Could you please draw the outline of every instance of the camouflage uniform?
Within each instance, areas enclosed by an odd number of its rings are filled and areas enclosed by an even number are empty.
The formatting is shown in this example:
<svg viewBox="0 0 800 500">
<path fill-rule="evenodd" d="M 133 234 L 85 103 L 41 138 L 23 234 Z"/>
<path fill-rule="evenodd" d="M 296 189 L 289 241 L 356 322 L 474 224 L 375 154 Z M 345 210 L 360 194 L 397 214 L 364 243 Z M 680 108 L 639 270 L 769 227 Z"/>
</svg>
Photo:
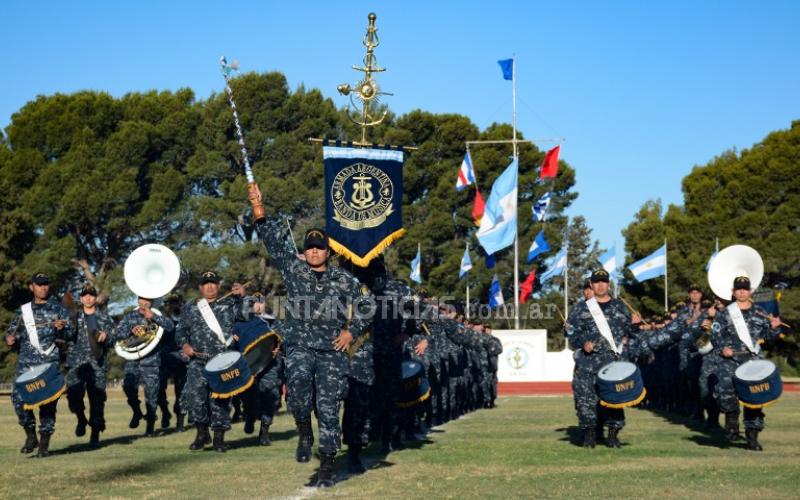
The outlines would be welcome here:
<svg viewBox="0 0 800 500">
<path fill-rule="evenodd" d="M 160 377 L 158 403 L 163 415 L 169 416 L 169 404 L 167 396 L 167 388 L 170 375 L 173 379 L 174 383 L 175 400 L 173 406 L 173 412 L 180 417 L 186 413 L 180 404 L 181 397 L 186 383 L 186 379 L 188 360 L 181 354 L 180 350 L 181 346 L 176 344 L 175 337 L 175 330 L 174 325 L 178 322 L 179 317 L 172 317 L 173 323 L 173 328 L 165 330 L 159 345 L 159 349 L 161 352 L 161 364 L 159 372 Z"/>
<path fill-rule="evenodd" d="M 160 346 L 156 346 L 156 348 L 143 358 L 136 360 L 127 360 L 124 369 L 123 389 L 126 395 L 128 404 L 133 410 L 135 416 L 141 414 L 138 392 L 140 384 L 144 387 L 146 414 L 146 421 L 153 423 L 156 419 L 156 411 L 159 396 L 161 359 Z M 136 309 L 125 314 L 117 326 L 114 336 L 114 341 L 120 341 L 133 336 L 132 329 L 145 323 L 145 318 Z M 165 316 L 154 315 L 152 321 L 165 330 L 174 329 L 174 324 L 171 319 Z"/>
<path fill-rule="evenodd" d="M 7 331 L 7 336 L 16 332 L 16 345 L 19 349 L 15 374 L 15 378 L 31 367 L 45 363 L 59 363 L 59 348 L 57 347 L 48 355 L 37 350 L 31 343 L 20 311 L 12 321 Z M 47 323 L 59 319 L 68 319 L 68 311 L 51 296 L 44 304 L 32 303 L 33 316 L 37 324 Z M 70 337 L 72 328 L 68 321 L 63 330 L 58 333 L 54 326 L 50 325 L 37 327 L 37 332 L 41 348 L 47 350 L 55 341 L 57 337 L 66 339 Z M 39 430 L 42 435 L 50 435 L 55 431 L 56 411 L 57 401 L 39 406 Z M 24 410 L 22 400 L 15 386 L 11 400 L 20 426 L 26 429 L 36 429 L 36 419 L 32 410 Z"/>
<path fill-rule="evenodd" d="M 340 300 L 354 304 L 364 294 L 370 296 L 369 289 L 363 288 L 354 277 L 343 269 L 328 265 L 324 272 L 317 273 L 296 256 L 286 222 L 281 218 L 272 218 L 256 225 L 256 229 L 270 256 L 272 265 L 280 271 L 287 290 L 287 298 L 290 304 L 283 326 L 284 341 L 286 348 L 287 406 L 297 422 L 310 420 L 312 409 L 316 409 L 320 433 L 320 453 L 328 457 L 339 451 L 341 434 L 339 419 L 340 402 L 347 392 L 347 379 L 350 369 L 347 354 L 334 350 L 333 341 L 348 323 L 354 342 L 364 331 L 368 322 L 356 312 L 350 321 L 338 306 Z"/>
<path fill-rule="evenodd" d="M 375 372 L 373 368 L 374 346 L 372 341 L 368 340 L 359 347 L 350 359 L 350 372 L 347 396 L 344 402 L 344 411 L 342 423 L 344 442 L 349 445 L 358 444 L 365 446 L 369 443 L 370 420 L 369 416 L 370 390 L 375 381 Z"/>
<path fill-rule="evenodd" d="M 717 313 L 711 328 L 711 340 L 714 350 L 707 355 L 716 357 L 716 366 L 717 384 L 714 390 L 714 395 L 722 412 L 726 412 L 726 420 L 730 414 L 738 418 L 739 406 L 733 383 L 734 372 L 741 364 L 749 360 L 763 357 L 760 348 L 756 348 L 757 353 L 750 353 L 745 345 L 738 336 L 729 312 L 727 308 Z M 752 305 L 749 309 L 741 311 L 753 343 L 756 347 L 766 341 L 771 341 L 777 338 L 781 333 L 781 329 L 772 329 L 769 320 L 758 313 L 766 314 L 760 306 Z M 764 412 L 760 409 L 744 408 L 744 424 L 746 429 L 764 430 Z M 721 355 L 722 349 L 727 346 L 735 352 L 747 352 L 747 354 L 726 358 Z"/>
<path fill-rule="evenodd" d="M 680 338 L 680 332 L 676 332 L 674 327 L 668 331 L 656 331 L 645 337 L 640 335 L 638 329 L 631 324 L 631 319 L 626 307 L 620 300 L 612 299 L 604 303 L 598 302 L 603 313 L 607 320 L 616 344 L 621 350 L 619 356 L 614 352 L 597 327 L 585 301 L 580 301 L 570 313 L 567 332 L 569 345 L 574 352 L 575 366 L 572 384 L 576 409 L 580 426 L 585 429 L 595 429 L 598 423 L 598 408 L 600 408 L 602 423 L 610 429 L 621 429 L 625 423 L 623 409 L 613 409 L 600 406 L 596 386 L 596 377 L 600 369 L 613 361 L 626 360 L 634 362 L 640 356 Z M 593 353 L 587 354 L 583 349 L 583 344 L 590 340 L 594 345 Z M 627 337 L 627 343 L 623 342 L 623 337 Z"/>
<path fill-rule="evenodd" d="M 498 368 L 498 359 L 503 350 L 502 342 L 496 337 L 489 335 L 488 334 L 485 340 L 486 349 L 488 354 L 489 376 L 490 385 L 489 390 L 490 397 L 489 402 L 490 407 L 494 407 L 497 396 L 497 388 L 498 380 L 497 376 Z"/>
<path fill-rule="evenodd" d="M 66 377 L 67 389 L 67 397 L 70 411 L 81 417 L 85 414 L 84 394 L 88 395 L 90 411 L 88 422 L 91 427 L 98 431 L 105 431 L 104 406 L 106 400 L 107 368 L 106 352 L 108 347 L 113 341 L 113 322 L 108 315 L 96 309 L 94 315 L 98 332 L 106 332 L 107 340 L 99 346 L 103 353 L 99 358 L 95 358 L 90 346 L 86 315 L 81 307 L 76 318 L 75 330 L 71 335 L 67 357 L 67 365 L 69 369 Z"/>
<path fill-rule="evenodd" d="M 181 315 L 176 328 L 175 340 L 177 345 L 182 346 L 188 343 L 197 352 L 205 355 L 192 357 L 188 364 L 186 382 L 180 401 L 181 408 L 186 411 L 190 422 L 208 427 L 215 431 L 226 431 L 231 428 L 230 405 L 230 398 L 212 398 L 207 381 L 203 374 L 203 369 L 207 361 L 217 355 L 231 349 L 223 343 L 205 321 L 195 301 L 189 301 L 183 306 Z M 226 299 L 212 301 L 209 305 L 221 328 L 226 341 L 232 338 L 234 320 L 243 320 L 241 301 L 237 298 L 231 297 Z"/>
</svg>

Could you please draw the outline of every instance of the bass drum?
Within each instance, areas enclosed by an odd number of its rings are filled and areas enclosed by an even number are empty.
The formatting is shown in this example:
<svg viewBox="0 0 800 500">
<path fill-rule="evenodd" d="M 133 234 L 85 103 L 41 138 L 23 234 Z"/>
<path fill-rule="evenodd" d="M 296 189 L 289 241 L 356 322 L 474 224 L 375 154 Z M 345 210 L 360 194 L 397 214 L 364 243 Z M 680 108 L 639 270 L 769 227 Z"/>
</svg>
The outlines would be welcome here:
<svg viewBox="0 0 800 500">
<path fill-rule="evenodd" d="M 762 408 L 778 400 L 782 393 L 782 381 L 778 367 L 772 361 L 759 359 L 748 361 L 739 366 L 735 371 L 733 380 L 736 393 L 741 404 L 746 407 L 756 409 Z"/>
<path fill-rule="evenodd" d="M 598 371 L 596 382 L 601 405 L 610 408 L 623 408 L 639 404 L 647 396 L 640 370 L 634 363 L 623 361 L 616 361 L 606 365 Z"/>
<path fill-rule="evenodd" d="M 23 408 L 26 410 L 32 410 L 42 405 L 57 401 L 66 390 L 66 385 L 65 380 L 56 363 L 46 363 L 33 366 L 18 376 L 15 381 L 15 387 L 23 402 Z"/>
</svg>

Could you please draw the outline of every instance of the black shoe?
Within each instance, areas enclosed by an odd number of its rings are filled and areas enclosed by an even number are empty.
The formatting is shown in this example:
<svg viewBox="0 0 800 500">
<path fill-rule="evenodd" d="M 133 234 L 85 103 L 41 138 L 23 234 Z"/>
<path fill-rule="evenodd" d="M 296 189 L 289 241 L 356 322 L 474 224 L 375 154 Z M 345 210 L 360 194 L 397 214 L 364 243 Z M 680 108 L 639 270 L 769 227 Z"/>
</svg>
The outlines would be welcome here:
<svg viewBox="0 0 800 500">
<path fill-rule="evenodd" d="M 296 454 L 296 461 L 302 463 L 309 462 L 311 457 L 311 448 L 314 442 L 313 433 L 310 420 L 305 420 L 301 421 L 296 421 L 299 436 Z"/>
<path fill-rule="evenodd" d="M 168 409 L 163 411 L 162 410 L 161 424 L 161 428 L 164 429 L 169 428 L 171 422 L 171 418 L 172 416 Z"/>
<path fill-rule="evenodd" d="M 732 413 L 725 413 L 725 436 L 728 441 L 736 441 L 739 437 L 739 431 L 738 414 Z"/>
<path fill-rule="evenodd" d="M 758 438 L 759 430 L 755 429 L 746 429 L 745 433 L 747 441 L 746 445 L 746 449 L 753 451 L 764 451 L 757 439 Z"/>
<path fill-rule="evenodd" d="M 208 430 L 207 426 L 200 424 L 196 424 L 197 433 L 194 441 L 190 446 L 190 450 L 196 451 L 197 450 L 202 450 L 205 446 L 211 442 L 211 437 Z"/>
<path fill-rule="evenodd" d="M 26 435 L 26 439 L 23 445 L 20 449 L 20 453 L 27 454 L 32 453 L 38 447 L 39 443 L 38 439 L 37 439 L 35 427 L 25 428 Z"/>
<path fill-rule="evenodd" d="M 144 435 L 146 437 L 154 437 L 155 435 L 154 429 L 155 427 L 155 419 L 151 419 L 149 417 L 146 421 L 146 431 Z"/>
<path fill-rule="evenodd" d="M 49 450 L 50 434 L 40 433 L 39 446 L 38 451 L 36 456 L 39 458 L 45 458 L 49 456 Z"/>
<path fill-rule="evenodd" d="M 360 453 L 362 449 L 362 444 L 354 444 L 348 446 L 347 454 L 348 464 L 348 472 L 351 474 L 361 474 L 367 471 L 360 459 Z"/>
<path fill-rule="evenodd" d="M 91 432 L 89 445 L 93 448 L 99 448 L 100 446 L 100 431 L 96 429 L 92 428 Z"/>
<path fill-rule="evenodd" d="M 185 429 L 184 423 L 185 415 L 181 413 L 178 413 L 176 417 L 176 431 L 181 432 L 185 432 L 186 428 Z"/>
<path fill-rule="evenodd" d="M 596 439 L 596 429 L 592 427 L 593 428 L 584 428 L 584 435 L 583 448 L 594 448 L 597 442 Z"/>
<path fill-rule="evenodd" d="M 255 420 L 249 417 L 248 416 L 245 420 L 244 426 L 243 431 L 244 429 L 245 434 L 253 434 L 255 427 Z"/>
<path fill-rule="evenodd" d="M 269 430 L 270 426 L 262 423 L 261 425 L 258 439 L 261 446 L 269 446 L 272 444 L 269 435 Z"/>
<path fill-rule="evenodd" d="M 621 444 L 618 438 L 619 429 L 613 428 L 609 428 L 608 435 L 606 442 L 606 446 L 610 448 L 621 448 Z"/>
<path fill-rule="evenodd" d="M 139 427 L 141 419 L 143 418 L 143 415 L 140 409 L 136 408 L 137 409 L 134 409 L 133 415 L 131 419 L 129 424 L 129 428 L 134 429 Z"/>
<path fill-rule="evenodd" d="M 213 446 L 215 451 L 223 453 L 227 451 L 229 447 L 224 441 L 225 431 L 223 430 L 215 430 L 213 438 Z"/>
<path fill-rule="evenodd" d="M 318 472 L 317 481 L 315 485 L 318 488 L 324 488 L 333 487 L 335 483 L 334 466 L 335 458 L 335 454 L 320 454 L 320 467 Z"/>
<path fill-rule="evenodd" d="M 80 438 L 86 434 L 86 429 L 88 422 L 84 414 L 80 412 L 77 416 L 78 420 L 75 430 L 75 435 Z"/>
</svg>

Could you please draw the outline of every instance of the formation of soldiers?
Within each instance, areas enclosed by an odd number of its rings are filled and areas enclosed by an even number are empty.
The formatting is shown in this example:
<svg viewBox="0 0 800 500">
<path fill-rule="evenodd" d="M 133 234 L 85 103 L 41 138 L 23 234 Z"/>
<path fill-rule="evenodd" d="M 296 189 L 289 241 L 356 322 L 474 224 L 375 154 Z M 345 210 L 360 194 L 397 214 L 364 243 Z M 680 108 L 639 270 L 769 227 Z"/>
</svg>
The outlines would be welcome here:
<svg viewBox="0 0 800 500">
<path fill-rule="evenodd" d="M 731 285 L 732 301 L 726 307 L 721 300 L 704 302 L 701 288 L 694 284 L 688 288 L 688 300 L 674 307 L 668 319 L 657 318 L 645 322 L 637 312 L 632 314 L 620 300 L 611 297 L 608 292 L 608 273 L 602 269 L 594 272 L 584 288 L 584 299 L 571 311 L 567 327 L 568 343 L 574 351 L 575 365 L 573 389 L 579 424 L 584 434 L 584 446 L 592 448 L 605 437 L 607 447 L 620 448 L 619 432 L 624 425 L 624 411 L 620 408 L 610 408 L 600 404 L 595 383 L 599 370 L 613 361 L 624 360 L 636 363 L 640 369 L 647 393 L 643 406 L 659 410 L 688 413 L 705 422 L 707 430 L 720 429 L 719 416 L 724 413 L 726 438 L 731 441 L 739 439 L 739 421 L 740 409 L 733 382 L 734 371 L 746 361 L 763 357 L 761 345 L 781 337 L 780 318 L 771 316 L 750 300 L 752 293 L 750 281 L 746 276 L 736 277 Z M 763 449 L 757 438 L 764 427 L 764 410 L 745 407 L 744 418 L 747 449 L 757 451 Z M 737 328 L 731 318 L 738 314 L 743 320 Z"/>
</svg>

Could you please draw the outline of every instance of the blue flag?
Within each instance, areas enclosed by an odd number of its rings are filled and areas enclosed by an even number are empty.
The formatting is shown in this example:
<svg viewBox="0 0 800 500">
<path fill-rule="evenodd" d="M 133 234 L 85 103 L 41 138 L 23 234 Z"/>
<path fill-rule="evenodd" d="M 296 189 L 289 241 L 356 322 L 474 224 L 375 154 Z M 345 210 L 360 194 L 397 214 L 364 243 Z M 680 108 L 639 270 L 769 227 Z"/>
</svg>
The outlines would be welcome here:
<svg viewBox="0 0 800 500">
<path fill-rule="evenodd" d="M 514 73 L 513 64 L 515 59 L 507 59 L 505 60 L 499 60 L 498 63 L 500 65 L 503 75 L 504 80 L 513 80 Z"/>
<path fill-rule="evenodd" d="M 550 203 L 551 199 L 551 193 L 547 192 L 535 202 L 532 208 L 533 212 L 533 216 L 534 220 L 539 222 L 543 221 L 546 215 L 546 211 Z"/>
<path fill-rule="evenodd" d="M 486 254 L 485 257 L 485 264 L 487 269 L 491 269 L 495 267 L 496 263 L 495 259 L 494 254 Z"/>
<path fill-rule="evenodd" d="M 489 304 L 490 308 L 494 309 L 503 305 L 504 304 L 504 300 L 501 287 L 497 275 L 494 275 L 493 279 L 491 283 L 490 288 Z"/>
<path fill-rule="evenodd" d="M 630 265 L 629 269 L 639 282 L 662 276 L 666 273 L 667 259 L 665 244 L 650 255 Z"/>
<path fill-rule="evenodd" d="M 537 235 L 534 240 L 529 250 L 527 258 L 527 262 L 530 263 L 540 254 L 550 250 L 550 245 L 546 242 L 543 231 L 542 229 Z"/>
<path fill-rule="evenodd" d="M 416 256 L 412 261 L 411 266 L 411 272 L 409 276 L 410 279 L 420 284 L 422 280 L 421 277 L 421 253 L 418 248 L 418 252 Z"/>
<path fill-rule="evenodd" d="M 472 269 L 472 265 L 468 249 L 465 249 L 465 251 L 461 261 L 460 267 L 459 278 L 463 278 L 463 277 L 468 271 Z"/>
<path fill-rule="evenodd" d="M 555 276 L 561 276 L 566 268 L 567 262 L 567 255 L 565 249 L 562 249 L 556 256 L 553 263 L 552 267 L 540 276 L 540 283 L 543 283 Z"/>
</svg>

